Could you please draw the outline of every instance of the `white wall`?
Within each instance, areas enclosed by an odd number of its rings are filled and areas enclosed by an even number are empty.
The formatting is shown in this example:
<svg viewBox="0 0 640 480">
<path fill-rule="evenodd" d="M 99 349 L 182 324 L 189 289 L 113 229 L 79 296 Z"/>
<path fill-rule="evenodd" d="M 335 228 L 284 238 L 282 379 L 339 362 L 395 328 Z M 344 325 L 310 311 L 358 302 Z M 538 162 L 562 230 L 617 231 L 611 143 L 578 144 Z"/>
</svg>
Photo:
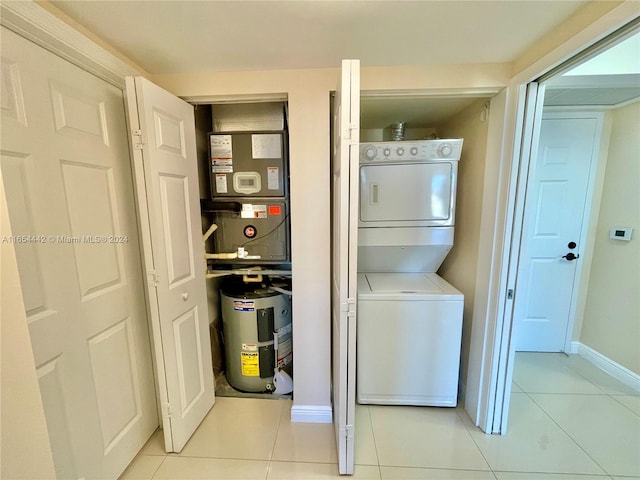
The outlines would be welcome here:
<svg viewBox="0 0 640 480">
<path fill-rule="evenodd" d="M 607 162 L 588 290 L 580 338 L 581 342 L 639 375 L 640 372 L 640 177 L 640 101 L 611 111 L 612 123 Z M 617 241 L 609 238 L 609 230 L 615 226 L 629 226 L 634 228 L 632 242 Z"/>
<path fill-rule="evenodd" d="M 330 389 L 331 372 L 330 355 L 330 158 L 330 92 L 336 88 L 339 77 L 339 69 L 311 69 L 309 70 L 157 75 L 152 79 L 164 88 L 181 97 L 200 101 L 227 98 L 281 94 L 288 98 L 289 111 L 292 244 L 294 356 L 295 406 L 331 406 Z M 428 67 L 387 67 L 363 68 L 361 74 L 361 90 L 390 91 L 408 90 L 417 91 L 434 91 L 466 89 L 501 88 L 509 82 L 507 64 Z"/>
<path fill-rule="evenodd" d="M 26 319 L 14 248 L 12 244 L 3 240 L 11 235 L 7 205 L 1 175 L 0 176 L 0 255 L 0 443 L 0 478 L 13 480 L 22 479 L 54 479 L 55 474 L 48 434 Z"/>
</svg>

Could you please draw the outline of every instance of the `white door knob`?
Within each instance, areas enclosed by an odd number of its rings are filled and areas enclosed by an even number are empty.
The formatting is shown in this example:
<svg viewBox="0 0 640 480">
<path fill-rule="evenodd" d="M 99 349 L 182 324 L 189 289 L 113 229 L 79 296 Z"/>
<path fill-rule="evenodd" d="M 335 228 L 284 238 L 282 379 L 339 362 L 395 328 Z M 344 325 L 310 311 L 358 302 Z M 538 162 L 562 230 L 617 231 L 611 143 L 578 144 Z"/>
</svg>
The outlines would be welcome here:
<svg viewBox="0 0 640 480">
<path fill-rule="evenodd" d="M 189 294 L 186 292 L 185 291 L 182 295 L 182 299 L 185 301 L 187 301 L 189 297 Z"/>
</svg>

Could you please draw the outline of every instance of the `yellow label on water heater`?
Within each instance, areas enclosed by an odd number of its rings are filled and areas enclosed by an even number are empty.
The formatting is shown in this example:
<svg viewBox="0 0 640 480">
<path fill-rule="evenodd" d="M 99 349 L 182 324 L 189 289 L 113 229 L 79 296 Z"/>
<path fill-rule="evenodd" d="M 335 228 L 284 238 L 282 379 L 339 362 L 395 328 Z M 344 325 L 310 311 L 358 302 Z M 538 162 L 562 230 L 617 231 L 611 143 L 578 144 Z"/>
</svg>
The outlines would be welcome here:
<svg viewBox="0 0 640 480">
<path fill-rule="evenodd" d="M 259 377 L 259 352 L 241 352 L 241 359 L 242 375 L 252 377 Z"/>
</svg>

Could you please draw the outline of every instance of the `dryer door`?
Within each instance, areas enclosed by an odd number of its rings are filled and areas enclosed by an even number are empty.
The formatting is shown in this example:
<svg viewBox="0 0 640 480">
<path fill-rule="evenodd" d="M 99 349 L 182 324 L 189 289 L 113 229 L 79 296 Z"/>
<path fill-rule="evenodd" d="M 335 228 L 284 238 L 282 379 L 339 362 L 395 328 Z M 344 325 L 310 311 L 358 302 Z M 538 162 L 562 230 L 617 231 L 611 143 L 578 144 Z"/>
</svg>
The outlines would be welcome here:
<svg viewBox="0 0 640 480">
<path fill-rule="evenodd" d="M 457 171 L 457 162 L 439 162 L 437 163 L 414 163 L 371 165 L 361 165 L 360 170 L 360 214 L 359 227 L 430 226 L 454 225 L 455 178 Z"/>
</svg>

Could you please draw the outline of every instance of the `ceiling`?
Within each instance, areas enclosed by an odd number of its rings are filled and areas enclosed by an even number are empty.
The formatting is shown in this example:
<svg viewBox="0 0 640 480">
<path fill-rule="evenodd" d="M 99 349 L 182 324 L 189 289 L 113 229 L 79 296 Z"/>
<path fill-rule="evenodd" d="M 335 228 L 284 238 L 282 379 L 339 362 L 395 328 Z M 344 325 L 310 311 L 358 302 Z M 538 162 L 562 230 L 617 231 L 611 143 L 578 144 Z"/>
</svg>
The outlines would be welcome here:
<svg viewBox="0 0 640 480">
<path fill-rule="evenodd" d="M 75 1 L 55 1 L 48 2 L 120 51 L 151 74 L 205 71 L 269 70 L 336 67 L 342 58 L 359 58 L 363 66 L 487 63 L 502 63 L 514 61 L 529 47 L 589 2 L 585 0 L 523 1 L 492 0 L 458 1 L 329 1 L 121 1 L 117 0 Z"/>
<path fill-rule="evenodd" d="M 552 78 L 546 83 L 544 106 L 598 106 L 611 107 L 627 103 L 640 98 L 640 32 L 627 37 L 600 53 L 579 64 L 565 73 Z"/>
<path fill-rule="evenodd" d="M 640 97 L 640 75 L 616 75 L 617 78 L 613 79 L 608 76 L 597 76 L 561 78 L 545 89 L 544 106 L 595 106 L 612 107 L 632 101 Z"/>
<path fill-rule="evenodd" d="M 425 65 L 479 63 L 507 63 L 516 60 L 532 45 L 586 4 L 588 0 L 520 1 L 498 0 L 448 1 L 359 1 L 345 0 L 267 1 L 75 0 L 54 0 L 49 3 L 111 45 L 151 74 L 229 71 L 249 71 L 338 67 L 342 58 L 360 58 L 362 66 Z M 361 98 L 361 128 L 383 128 L 394 122 L 405 122 L 414 128 L 438 125 L 483 97 L 395 97 L 374 96 Z M 584 69 L 577 74 L 558 77 L 548 84 L 545 105 L 614 105 L 638 96 L 638 76 L 586 75 Z"/>
</svg>

